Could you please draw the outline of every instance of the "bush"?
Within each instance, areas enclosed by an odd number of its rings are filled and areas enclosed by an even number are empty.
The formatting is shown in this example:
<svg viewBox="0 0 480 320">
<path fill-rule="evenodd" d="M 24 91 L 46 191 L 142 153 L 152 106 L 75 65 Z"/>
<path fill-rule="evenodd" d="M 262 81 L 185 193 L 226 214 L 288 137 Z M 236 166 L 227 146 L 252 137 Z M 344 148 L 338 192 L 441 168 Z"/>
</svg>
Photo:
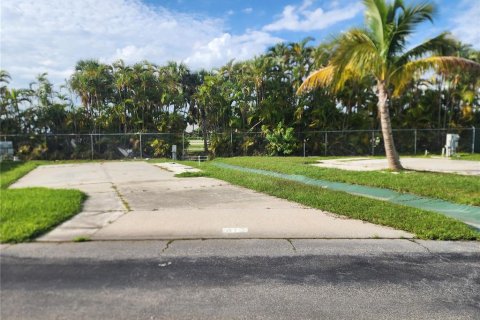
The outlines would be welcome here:
<svg viewBox="0 0 480 320">
<path fill-rule="evenodd" d="M 269 130 L 267 126 L 262 126 L 262 132 L 266 135 L 266 139 L 268 140 L 267 150 L 271 156 L 284 155 L 289 155 L 293 153 L 297 148 L 298 141 L 294 136 L 293 129 L 292 127 L 286 128 L 281 121 L 274 130 Z"/>
<path fill-rule="evenodd" d="M 213 157 L 224 156 L 229 156 L 231 152 L 231 145 L 230 136 L 226 134 L 212 134 L 210 140 L 210 150 L 213 156 Z"/>
</svg>

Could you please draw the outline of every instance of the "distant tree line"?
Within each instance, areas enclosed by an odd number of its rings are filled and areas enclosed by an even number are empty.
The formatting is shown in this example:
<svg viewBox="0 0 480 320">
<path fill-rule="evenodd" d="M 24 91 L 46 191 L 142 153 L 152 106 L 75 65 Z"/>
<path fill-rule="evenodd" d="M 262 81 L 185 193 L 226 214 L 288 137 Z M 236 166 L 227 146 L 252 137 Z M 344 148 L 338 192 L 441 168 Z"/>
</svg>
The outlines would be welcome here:
<svg viewBox="0 0 480 320">
<path fill-rule="evenodd" d="M 172 62 L 160 66 L 145 60 L 130 66 L 120 60 L 110 64 L 101 63 L 96 60 L 82 60 L 77 63 L 74 74 L 57 89 L 43 73 L 26 88 L 13 88 L 8 85 L 12 76 L 6 71 L 0 71 L 0 134 L 21 134 L 26 135 L 76 133 L 181 133 L 190 125 L 199 135 L 209 139 L 216 154 L 221 154 L 229 137 L 219 133 L 238 132 L 262 132 L 273 141 L 293 140 L 292 133 L 322 130 L 378 129 L 380 125 L 377 109 L 374 79 L 364 78 L 361 82 L 350 80 L 335 94 L 323 88 L 299 95 L 295 92 L 311 72 L 327 65 L 336 42 L 311 46 L 312 37 L 298 42 L 277 44 L 264 54 L 247 61 L 230 61 L 219 69 L 192 71 L 184 64 Z M 480 126 L 480 73 L 464 74 L 459 70 L 442 76 L 428 73 L 408 83 L 402 96 L 391 98 L 390 111 L 393 128 L 451 128 Z M 480 62 L 480 52 L 467 45 L 457 42 L 454 46 L 444 48 L 443 55 L 452 55 Z M 240 141 L 243 149 L 247 143 L 254 147 L 256 140 Z M 282 150 L 271 146 L 272 154 L 283 154 Z M 166 153 L 169 146 L 164 144 L 158 154 Z M 285 141 L 289 149 L 295 149 L 290 141 Z"/>
</svg>

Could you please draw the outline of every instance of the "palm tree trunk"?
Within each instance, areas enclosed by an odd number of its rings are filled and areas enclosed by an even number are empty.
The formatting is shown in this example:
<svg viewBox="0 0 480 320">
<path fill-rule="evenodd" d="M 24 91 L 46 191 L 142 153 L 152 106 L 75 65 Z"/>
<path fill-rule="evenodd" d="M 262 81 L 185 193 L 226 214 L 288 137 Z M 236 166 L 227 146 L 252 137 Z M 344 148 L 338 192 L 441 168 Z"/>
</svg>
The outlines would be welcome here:
<svg viewBox="0 0 480 320">
<path fill-rule="evenodd" d="M 386 86 L 384 81 L 377 81 L 378 91 L 378 107 L 380 115 L 381 125 L 384 144 L 387 159 L 389 167 L 392 170 L 398 171 L 403 169 L 397 152 L 394 143 L 389 112 L 388 99 L 388 95 Z"/>
</svg>

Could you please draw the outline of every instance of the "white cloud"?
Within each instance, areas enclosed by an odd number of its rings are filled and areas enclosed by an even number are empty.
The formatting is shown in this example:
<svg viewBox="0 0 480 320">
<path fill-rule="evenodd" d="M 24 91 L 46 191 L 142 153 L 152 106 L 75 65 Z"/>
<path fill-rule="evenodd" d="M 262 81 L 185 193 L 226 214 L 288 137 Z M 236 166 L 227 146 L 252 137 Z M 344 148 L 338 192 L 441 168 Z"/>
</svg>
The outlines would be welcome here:
<svg viewBox="0 0 480 320">
<path fill-rule="evenodd" d="M 312 0 L 306 0 L 299 6 L 289 5 L 284 7 L 284 9 L 280 17 L 272 23 L 265 26 L 262 30 L 269 31 L 278 31 L 282 30 L 297 31 L 311 31 L 324 29 L 341 21 L 348 20 L 354 17 L 363 10 L 363 6 L 360 2 L 356 2 L 345 7 L 344 8 L 338 7 L 338 3 L 330 10 L 326 11 L 320 7 L 316 8 L 312 8 L 313 2 Z"/>
<path fill-rule="evenodd" d="M 249 7 L 246 8 L 241 11 L 246 14 L 251 14 L 253 12 L 253 8 Z"/>
<path fill-rule="evenodd" d="M 452 32 L 457 38 L 466 43 L 473 45 L 476 49 L 480 49 L 480 6 L 478 0 L 463 0 L 460 6 L 462 10 L 452 18 L 453 25 Z"/>
<path fill-rule="evenodd" d="M 118 59 L 123 59 L 130 64 L 145 59 L 155 63 L 162 64 L 169 60 L 184 61 L 194 68 L 208 68 L 219 66 L 234 57 L 247 58 L 260 53 L 279 39 L 262 32 L 248 32 L 243 35 L 232 35 L 223 32 L 224 26 L 221 20 L 169 11 L 165 8 L 148 6 L 137 0 L 1 0 L 1 68 L 7 70 L 13 76 L 12 86 L 26 86 L 38 73 L 48 72 L 50 80 L 58 84 L 71 74 L 76 62 L 81 59 L 96 58 L 104 62 L 112 62 Z"/>
<path fill-rule="evenodd" d="M 233 59 L 240 61 L 250 58 L 254 55 L 264 52 L 265 48 L 283 40 L 280 38 L 271 36 L 270 34 L 262 31 L 248 31 L 244 35 L 234 36 L 228 33 L 225 33 L 206 44 L 199 45 L 194 48 L 195 53 L 186 60 L 187 63 L 191 65 L 200 67 L 203 65 L 219 66 L 226 61 Z"/>
</svg>

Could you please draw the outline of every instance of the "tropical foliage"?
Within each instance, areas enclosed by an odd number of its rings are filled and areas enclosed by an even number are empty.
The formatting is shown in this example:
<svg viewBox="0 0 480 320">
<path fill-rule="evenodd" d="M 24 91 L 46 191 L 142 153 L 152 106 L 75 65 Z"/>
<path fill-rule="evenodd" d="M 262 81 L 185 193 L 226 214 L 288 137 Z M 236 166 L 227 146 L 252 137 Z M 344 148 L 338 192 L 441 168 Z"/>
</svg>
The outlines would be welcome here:
<svg viewBox="0 0 480 320">
<path fill-rule="evenodd" d="M 387 158 L 391 169 L 402 169 L 392 135 L 389 102 L 392 95 L 398 97 L 411 83 L 418 75 L 423 75 L 432 69 L 441 74 L 447 75 L 453 71 L 466 70 L 480 71 L 480 64 L 464 58 L 455 56 L 442 56 L 444 52 L 455 47 L 456 42 L 445 33 L 407 50 L 407 39 L 412 33 L 417 25 L 428 20 L 432 21 L 434 9 L 433 5 L 425 2 L 417 5 L 406 5 L 403 0 L 397 0 L 390 2 L 383 0 L 364 0 L 366 27 L 349 30 L 337 38 L 332 56 L 328 64 L 315 72 L 307 78 L 299 89 L 300 92 L 316 87 L 327 87 L 332 91 L 338 91 L 346 86 L 348 81 L 359 81 L 366 80 L 376 87 L 377 102 Z"/>
<path fill-rule="evenodd" d="M 78 147 L 68 153 L 65 141 L 50 139 L 47 146 L 42 137 L 55 134 L 108 133 L 132 133 L 128 138 L 108 137 L 95 137 L 99 152 L 113 158 L 117 150 L 111 150 L 112 140 L 127 139 L 123 142 L 129 148 L 150 156 L 162 156 L 169 152 L 171 144 L 182 145 L 178 139 L 185 130 L 192 131 L 204 139 L 204 149 L 216 155 L 259 154 L 265 150 L 265 134 L 274 134 L 280 122 L 283 129 L 295 132 L 297 141 L 310 141 L 308 153 L 316 154 L 323 149 L 315 130 L 385 129 L 381 142 L 387 142 L 389 134 L 387 118 L 391 128 L 436 128 L 453 129 L 463 127 L 480 126 L 480 72 L 464 72 L 480 61 L 480 52 L 444 33 L 411 49 L 406 38 L 420 22 L 432 19 L 433 9 L 429 4 L 406 6 L 399 0 L 387 3 L 383 0 L 367 0 L 367 27 L 350 30 L 331 42 L 314 45 L 312 37 L 293 43 L 279 43 L 262 55 L 246 61 L 232 61 L 214 70 L 190 70 L 185 64 L 172 62 L 160 66 L 144 60 L 131 66 L 120 60 L 110 64 L 89 60 L 78 61 L 72 76 L 61 87 L 54 86 L 43 73 L 26 88 L 12 88 L 10 75 L 5 71 L 0 71 L 0 134 L 20 134 L 26 137 L 20 144 L 24 157 L 43 158 L 48 150 L 51 157 L 81 158 L 90 153 L 89 138 L 79 137 L 74 141 Z M 172 137 L 144 136 L 145 141 L 139 141 L 141 133 L 180 133 Z M 369 142 L 370 136 L 355 136 L 358 151 Z M 280 154 L 301 153 L 297 146 L 274 152 Z M 402 137 L 394 137 L 397 146 L 402 144 Z M 390 138 L 391 146 L 386 145 L 387 153 L 395 146 Z M 270 143 L 270 152 L 276 148 Z M 337 143 L 333 137 L 329 144 Z M 50 153 L 54 147 L 58 154 Z M 320 85 L 319 89 L 307 90 Z"/>
</svg>

